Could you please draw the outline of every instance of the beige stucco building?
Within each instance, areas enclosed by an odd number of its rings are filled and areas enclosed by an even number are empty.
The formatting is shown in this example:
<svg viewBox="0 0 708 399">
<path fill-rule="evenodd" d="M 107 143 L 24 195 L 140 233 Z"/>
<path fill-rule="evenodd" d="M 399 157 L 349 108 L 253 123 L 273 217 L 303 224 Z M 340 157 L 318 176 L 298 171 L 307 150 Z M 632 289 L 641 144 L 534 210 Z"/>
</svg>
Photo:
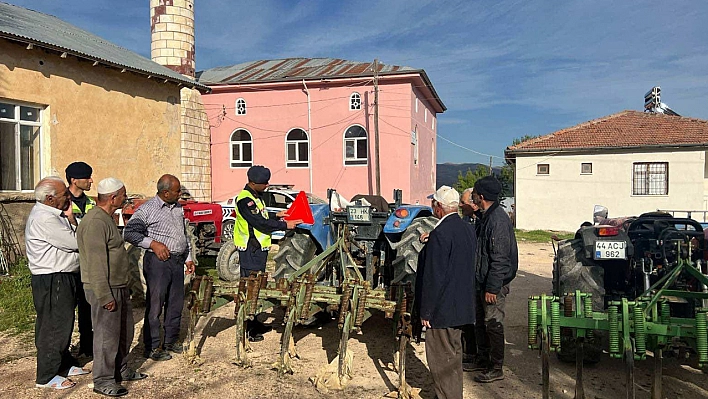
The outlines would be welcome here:
<svg viewBox="0 0 708 399">
<path fill-rule="evenodd" d="M 193 196 L 201 200 L 211 200 L 208 121 L 201 105 L 200 91 L 207 92 L 208 88 L 183 75 L 49 15 L 6 4 L 0 2 L 0 199 L 14 219 L 15 229 L 22 233 L 26 211 L 34 202 L 33 187 L 41 178 L 51 175 L 64 176 L 64 169 L 69 163 L 80 160 L 92 165 L 94 182 L 109 176 L 120 178 L 125 182 L 129 193 L 153 196 L 157 179 L 166 172 L 179 176 Z M 93 187 L 88 195 L 96 195 Z"/>
<path fill-rule="evenodd" d="M 708 167 L 706 153 L 708 149 L 708 121 L 691 118 L 633 111 L 625 111 L 521 143 L 507 149 L 506 156 L 515 163 L 516 228 L 527 230 L 541 229 L 575 231 L 583 221 L 591 221 L 594 204 L 608 207 L 610 216 L 629 216 L 657 210 L 708 210 Z"/>
</svg>

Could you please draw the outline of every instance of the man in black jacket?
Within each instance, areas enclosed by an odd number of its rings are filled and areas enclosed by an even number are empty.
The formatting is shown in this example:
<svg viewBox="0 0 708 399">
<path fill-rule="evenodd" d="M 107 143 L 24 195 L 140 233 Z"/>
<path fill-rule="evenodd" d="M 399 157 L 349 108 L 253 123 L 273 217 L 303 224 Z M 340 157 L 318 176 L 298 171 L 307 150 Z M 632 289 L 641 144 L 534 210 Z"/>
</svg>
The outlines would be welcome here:
<svg viewBox="0 0 708 399">
<path fill-rule="evenodd" d="M 474 270 L 471 266 L 475 255 L 476 237 L 472 226 L 462 221 L 457 212 L 459 203 L 459 194 L 452 187 L 442 186 L 432 197 L 433 213 L 440 219 L 428 237 L 417 273 L 416 288 L 416 300 L 422 325 L 426 327 L 426 354 L 427 362 L 433 378 L 437 398 L 462 398 L 462 367 L 461 326 L 474 323 L 475 294 L 470 288 L 474 286 Z"/>
<path fill-rule="evenodd" d="M 515 278 L 518 267 L 518 250 L 513 227 L 509 217 L 499 204 L 498 198 L 502 188 L 500 183 L 494 176 L 487 176 L 475 182 L 472 196 L 475 203 L 483 211 L 478 234 L 479 245 L 476 252 L 476 291 L 481 304 L 477 308 L 475 334 L 477 341 L 478 354 L 473 371 L 483 371 L 475 377 L 475 381 L 487 383 L 503 379 L 504 344 L 505 346 L 504 332 L 505 300 L 510 291 L 509 284 Z"/>
</svg>

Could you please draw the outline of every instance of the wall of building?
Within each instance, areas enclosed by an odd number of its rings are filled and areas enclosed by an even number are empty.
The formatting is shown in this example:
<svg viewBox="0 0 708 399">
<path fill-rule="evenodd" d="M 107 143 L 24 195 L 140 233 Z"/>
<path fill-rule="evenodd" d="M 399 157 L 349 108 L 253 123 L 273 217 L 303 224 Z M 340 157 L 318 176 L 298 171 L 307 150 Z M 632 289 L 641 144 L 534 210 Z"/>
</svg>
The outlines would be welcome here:
<svg viewBox="0 0 708 399">
<path fill-rule="evenodd" d="M 181 172 L 182 178 L 181 182 L 187 189 L 195 200 L 204 201 L 211 201 L 211 168 L 210 135 L 209 121 L 202 102 L 201 94 L 198 90 L 187 88 L 181 88 L 181 112 L 180 116 L 181 124 Z"/>
<path fill-rule="evenodd" d="M 325 198 L 327 188 L 335 188 L 347 198 L 360 193 L 373 193 L 375 189 L 373 98 L 373 88 L 370 83 L 366 86 L 348 80 L 343 83 L 308 83 L 311 110 L 312 186 L 310 182 L 310 169 L 285 167 L 285 138 L 288 131 L 297 127 L 309 132 L 307 92 L 301 83 L 275 89 L 264 85 L 253 90 L 235 88 L 229 92 L 218 92 L 202 96 L 212 128 L 212 194 L 214 200 L 220 201 L 236 195 L 247 181 L 246 174 L 248 167 L 234 168 L 230 166 L 230 135 L 237 129 L 246 129 L 253 137 L 253 163 L 268 166 L 272 173 L 271 183 L 294 184 L 296 189 L 312 192 Z M 382 84 L 380 92 L 380 112 L 381 194 L 391 202 L 394 188 L 404 189 L 404 201 L 413 202 L 418 199 L 411 193 L 410 170 L 412 164 L 410 137 L 411 124 L 410 107 L 410 84 L 398 83 Z M 369 158 L 368 165 L 344 165 L 343 139 L 346 128 L 356 124 L 361 125 L 368 132 Z M 355 90 L 362 96 L 362 110 L 349 111 L 349 97 Z M 247 115 L 236 115 L 235 104 L 238 98 L 246 99 Z M 219 116 L 225 110 L 225 115 Z"/>
<path fill-rule="evenodd" d="M 436 154 L 435 150 L 436 138 L 436 115 L 428 100 L 417 90 L 411 90 L 411 131 L 416 131 L 417 141 L 418 163 L 413 162 L 413 166 L 411 169 L 411 197 L 426 205 L 431 201 L 425 198 L 436 190 Z M 415 145 L 411 143 L 411 159 L 414 159 L 416 150 Z M 416 102 L 418 103 L 417 112 L 416 111 Z"/>
<path fill-rule="evenodd" d="M 0 100 L 25 103 L 44 107 L 42 138 L 43 157 L 42 176 L 57 175 L 64 177 L 64 169 L 69 163 L 79 160 L 89 163 L 94 169 L 93 177 L 96 182 L 105 177 L 114 176 L 125 181 L 129 193 L 154 195 L 157 180 L 163 173 L 171 173 L 181 177 L 181 165 L 180 88 L 175 84 L 162 81 L 100 65 L 94 67 L 92 62 L 72 57 L 60 58 L 59 54 L 36 48 L 28 51 L 24 45 L 0 39 Z M 88 193 L 95 196 L 95 187 Z"/>
<path fill-rule="evenodd" d="M 659 209 L 688 210 L 704 210 L 704 177 L 705 155 L 703 151 L 668 151 L 660 152 L 611 153 L 588 155 L 564 155 L 516 156 L 516 218 L 517 228 L 526 230 L 545 229 L 575 231 L 583 221 L 591 221 L 594 205 L 603 205 L 608 208 L 610 217 L 635 215 Z M 632 195 L 633 162 L 668 162 L 668 195 Z M 550 171 L 549 175 L 537 175 L 537 165 L 549 163 Z M 592 174 L 581 174 L 581 163 L 592 163 Z"/>
</svg>

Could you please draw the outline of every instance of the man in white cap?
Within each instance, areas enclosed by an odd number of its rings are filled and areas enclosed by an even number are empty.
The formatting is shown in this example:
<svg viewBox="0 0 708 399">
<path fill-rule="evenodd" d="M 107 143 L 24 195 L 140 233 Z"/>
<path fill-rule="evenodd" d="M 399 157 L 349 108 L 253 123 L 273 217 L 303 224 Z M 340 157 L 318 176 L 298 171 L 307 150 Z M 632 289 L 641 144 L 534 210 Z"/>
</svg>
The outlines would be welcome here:
<svg viewBox="0 0 708 399">
<path fill-rule="evenodd" d="M 93 352 L 94 356 L 93 372 L 94 392 L 110 396 L 122 396 L 128 393 L 127 389 L 120 385 L 121 381 L 140 380 L 148 376 L 128 368 L 127 359 L 134 333 L 132 309 L 128 289 L 129 262 L 123 239 L 112 217 L 113 213 L 123 205 L 127 198 L 125 185 L 118 179 L 110 177 L 99 182 L 97 189 L 98 195 L 96 207 L 88 211 L 77 229 L 77 236 L 80 258 L 82 280 L 88 301 L 91 306 L 91 315 L 94 332 Z"/>
<path fill-rule="evenodd" d="M 458 211 L 460 195 L 456 190 L 448 186 L 442 186 L 431 196 L 434 215 L 440 219 L 429 235 L 419 263 L 416 278 L 415 301 L 422 325 L 426 328 L 426 358 L 433 378 L 435 391 L 438 398 L 462 398 L 463 388 L 462 349 L 462 326 L 475 323 L 474 269 L 471 265 L 475 256 L 476 239 L 474 228 L 459 217 Z"/>
</svg>

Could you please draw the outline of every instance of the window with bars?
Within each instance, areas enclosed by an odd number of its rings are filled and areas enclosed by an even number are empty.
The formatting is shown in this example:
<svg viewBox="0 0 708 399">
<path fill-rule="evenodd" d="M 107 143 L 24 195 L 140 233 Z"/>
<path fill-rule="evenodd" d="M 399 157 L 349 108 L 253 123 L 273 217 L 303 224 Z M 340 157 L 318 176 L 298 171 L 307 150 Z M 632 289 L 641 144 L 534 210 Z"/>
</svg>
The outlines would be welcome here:
<svg viewBox="0 0 708 399">
<path fill-rule="evenodd" d="M 361 96 L 359 93 L 355 92 L 350 95 L 350 104 L 349 109 L 352 110 L 361 110 L 362 101 L 361 100 Z"/>
<path fill-rule="evenodd" d="M 289 131 L 286 136 L 286 167 L 309 167 L 309 142 L 307 134 L 303 129 L 296 128 Z"/>
<path fill-rule="evenodd" d="M 633 195 L 668 195 L 668 186 L 669 182 L 668 167 L 668 162 L 638 162 L 633 164 Z"/>
<path fill-rule="evenodd" d="M 242 98 L 236 99 L 235 110 L 236 115 L 246 115 L 246 103 L 245 99 Z"/>
<path fill-rule="evenodd" d="M 230 140 L 231 150 L 230 165 L 232 168 L 249 167 L 253 165 L 253 155 L 252 138 L 249 132 L 243 129 L 238 129 L 232 133 Z"/>
<path fill-rule="evenodd" d="M 345 165 L 366 165 L 368 158 L 367 132 L 363 127 L 356 125 L 350 127 L 345 131 L 344 138 L 344 160 Z"/>
<path fill-rule="evenodd" d="M 0 191 L 12 191 L 33 190 L 36 183 L 40 180 L 41 160 L 41 147 L 40 143 L 41 129 L 41 108 L 0 102 Z"/>
</svg>

